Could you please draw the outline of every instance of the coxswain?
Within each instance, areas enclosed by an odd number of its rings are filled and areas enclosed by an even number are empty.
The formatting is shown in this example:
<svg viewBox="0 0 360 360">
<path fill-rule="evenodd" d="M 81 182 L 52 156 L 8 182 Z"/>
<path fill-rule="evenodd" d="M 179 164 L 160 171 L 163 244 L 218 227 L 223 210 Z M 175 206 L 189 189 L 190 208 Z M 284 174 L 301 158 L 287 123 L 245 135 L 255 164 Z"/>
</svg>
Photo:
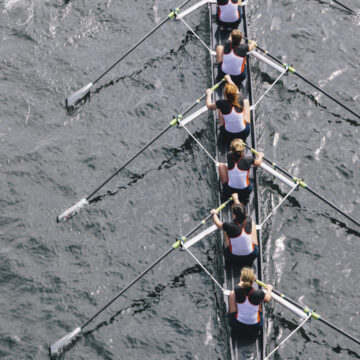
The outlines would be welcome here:
<svg viewBox="0 0 360 360">
<path fill-rule="evenodd" d="M 220 135 L 218 139 L 228 146 L 233 139 L 239 138 L 245 141 L 250 133 L 250 105 L 248 99 L 244 99 L 241 105 L 239 101 L 239 91 L 237 87 L 232 81 L 230 75 L 225 75 L 226 83 L 224 87 L 224 93 L 225 99 L 220 99 L 213 103 L 211 99 L 212 90 L 207 88 L 206 93 L 207 94 L 206 101 L 206 105 L 209 110 L 213 110 L 218 109 L 219 117 Z"/>
<path fill-rule="evenodd" d="M 244 156 L 244 142 L 240 139 L 234 139 L 230 145 L 230 150 L 227 155 L 227 163 L 219 163 L 219 176 L 222 187 L 222 199 L 227 200 L 235 191 L 239 196 L 239 201 L 245 205 L 248 203 L 252 189 L 252 185 L 249 179 L 250 170 L 252 165 L 257 167 L 261 165 L 264 154 L 260 151 L 256 158 L 252 156 Z"/>
<path fill-rule="evenodd" d="M 259 289 L 254 289 L 253 285 L 256 278 L 254 272 L 251 268 L 243 268 L 241 272 L 239 284 L 231 292 L 229 298 L 229 322 L 232 334 L 236 336 L 259 336 L 263 328 L 263 319 L 261 303 L 266 303 L 270 301 L 272 294 L 272 285 L 267 285 L 266 292 Z"/>
<path fill-rule="evenodd" d="M 221 222 L 215 210 L 211 210 L 211 215 L 212 213 L 214 223 L 218 229 L 222 229 L 224 233 L 225 260 L 227 265 L 234 265 L 240 267 L 251 267 L 254 260 L 259 256 L 259 250 L 256 227 L 250 216 L 247 213 L 246 206 L 240 203 L 238 197 L 237 193 L 232 194 L 233 203 L 232 207 L 232 212 L 233 222 Z"/>
<path fill-rule="evenodd" d="M 242 0 L 217 0 L 217 15 L 216 19 L 219 26 L 225 28 L 229 28 L 233 29 L 238 27 L 241 21 L 241 7 Z"/>
<path fill-rule="evenodd" d="M 217 46 L 216 50 L 218 67 L 218 75 L 217 79 L 223 78 L 225 74 L 229 74 L 236 85 L 240 88 L 243 80 L 245 79 L 247 74 L 246 55 L 248 52 L 253 50 L 256 45 L 256 42 L 246 43 L 241 43 L 243 36 L 241 31 L 236 29 L 231 32 L 230 38 L 225 42 L 224 46 L 221 45 Z"/>
</svg>

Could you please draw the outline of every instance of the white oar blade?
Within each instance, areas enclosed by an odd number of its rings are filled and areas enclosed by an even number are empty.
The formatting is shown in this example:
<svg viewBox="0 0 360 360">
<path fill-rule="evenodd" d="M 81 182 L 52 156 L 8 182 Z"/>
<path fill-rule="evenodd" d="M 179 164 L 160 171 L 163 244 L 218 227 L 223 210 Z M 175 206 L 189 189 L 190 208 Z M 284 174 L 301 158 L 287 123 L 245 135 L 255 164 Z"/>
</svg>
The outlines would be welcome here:
<svg viewBox="0 0 360 360">
<path fill-rule="evenodd" d="M 217 226 L 213 225 L 208 228 L 191 239 L 185 242 L 183 246 L 184 248 L 188 248 L 190 247 L 201 240 L 206 236 L 217 230 Z"/>
<path fill-rule="evenodd" d="M 77 213 L 80 209 L 88 204 L 90 204 L 89 203 L 86 198 L 83 198 L 77 203 L 71 207 L 67 209 L 63 212 L 57 217 L 57 222 L 65 221 L 67 220 Z"/>
<path fill-rule="evenodd" d="M 70 343 L 76 336 L 78 334 L 81 332 L 81 328 L 79 327 L 76 328 L 76 329 L 69 333 L 65 336 L 59 340 L 49 347 L 49 355 L 52 356 L 58 353 L 62 349 L 66 346 L 70 344 Z"/>
<path fill-rule="evenodd" d="M 89 83 L 83 87 L 79 90 L 74 93 L 67 98 L 66 99 L 66 107 L 69 108 L 73 106 L 80 101 L 89 93 L 90 89 L 93 84 L 91 83 Z"/>
</svg>

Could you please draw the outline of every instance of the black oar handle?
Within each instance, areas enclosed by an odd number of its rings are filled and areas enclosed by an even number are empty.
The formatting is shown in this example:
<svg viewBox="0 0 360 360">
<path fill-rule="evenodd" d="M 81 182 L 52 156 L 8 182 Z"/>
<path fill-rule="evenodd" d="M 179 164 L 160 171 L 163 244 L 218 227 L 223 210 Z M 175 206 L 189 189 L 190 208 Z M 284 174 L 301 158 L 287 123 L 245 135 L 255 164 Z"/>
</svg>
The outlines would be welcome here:
<svg viewBox="0 0 360 360">
<path fill-rule="evenodd" d="M 94 81 L 93 82 L 94 85 L 97 82 L 116 66 L 119 63 L 128 55 L 134 50 L 144 41 L 163 25 L 170 19 L 174 17 L 175 13 L 173 10 L 169 15 L 156 26 L 135 44 L 127 51 L 112 65 Z M 180 5 L 178 9 L 180 9 L 192 0 L 187 0 L 181 5 Z"/>
</svg>

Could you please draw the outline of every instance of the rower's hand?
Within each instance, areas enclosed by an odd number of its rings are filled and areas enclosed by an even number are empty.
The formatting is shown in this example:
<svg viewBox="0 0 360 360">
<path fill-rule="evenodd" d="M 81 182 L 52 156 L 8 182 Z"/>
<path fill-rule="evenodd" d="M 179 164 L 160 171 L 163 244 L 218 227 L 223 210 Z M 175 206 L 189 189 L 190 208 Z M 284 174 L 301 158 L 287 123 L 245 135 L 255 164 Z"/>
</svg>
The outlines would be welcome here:
<svg viewBox="0 0 360 360">
<path fill-rule="evenodd" d="M 251 40 L 249 40 L 249 44 L 253 44 L 254 48 L 255 46 L 256 48 L 257 44 L 255 41 Z"/>
<path fill-rule="evenodd" d="M 232 83 L 232 81 L 230 75 L 226 74 L 228 75 L 225 75 L 224 77 L 226 81 L 226 82 L 231 83 Z"/>
<path fill-rule="evenodd" d="M 258 157 L 263 158 L 264 157 L 264 153 L 263 152 L 259 152 L 258 155 Z"/>
<path fill-rule="evenodd" d="M 234 193 L 232 194 L 232 198 L 235 202 L 235 200 L 239 200 L 238 195 L 238 193 Z"/>
<path fill-rule="evenodd" d="M 273 287 L 273 286 L 269 284 L 264 288 L 267 290 L 268 290 L 272 291 Z"/>
<path fill-rule="evenodd" d="M 213 90 L 209 88 L 209 89 L 206 90 L 206 95 L 209 96 L 213 93 Z"/>
<path fill-rule="evenodd" d="M 216 209 L 213 209 L 210 211 L 211 215 L 217 214 L 217 213 Z"/>
</svg>

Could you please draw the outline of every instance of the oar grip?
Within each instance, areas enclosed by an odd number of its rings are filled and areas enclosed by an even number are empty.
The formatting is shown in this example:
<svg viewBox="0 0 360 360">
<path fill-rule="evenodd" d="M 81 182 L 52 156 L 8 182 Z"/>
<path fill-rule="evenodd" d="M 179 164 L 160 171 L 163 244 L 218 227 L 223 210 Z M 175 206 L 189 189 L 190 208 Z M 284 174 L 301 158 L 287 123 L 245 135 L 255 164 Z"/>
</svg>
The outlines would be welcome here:
<svg viewBox="0 0 360 360">
<path fill-rule="evenodd" d="M 225 83 L 225 76 L 220 82 L 214 85 L 211 89 L 213 91 L 217 89 L 224 81 Z"/>
<path fill-rule="evenodd" d="M 230 200 L 228 200 L 222 204 L 217 208 L 216 207 L 216 212 L 218 212 L 222 210 L 226 207 L 229 202 L 229 201 L 233 200 L 231 196 L 229 199 Z"/>
<path fill-rule="evenodd" d="M 257 279 L 256 282 L 258 284 L 262 287 L 266 287 L 267 285 L 263 282 Z"/>
</svg>

